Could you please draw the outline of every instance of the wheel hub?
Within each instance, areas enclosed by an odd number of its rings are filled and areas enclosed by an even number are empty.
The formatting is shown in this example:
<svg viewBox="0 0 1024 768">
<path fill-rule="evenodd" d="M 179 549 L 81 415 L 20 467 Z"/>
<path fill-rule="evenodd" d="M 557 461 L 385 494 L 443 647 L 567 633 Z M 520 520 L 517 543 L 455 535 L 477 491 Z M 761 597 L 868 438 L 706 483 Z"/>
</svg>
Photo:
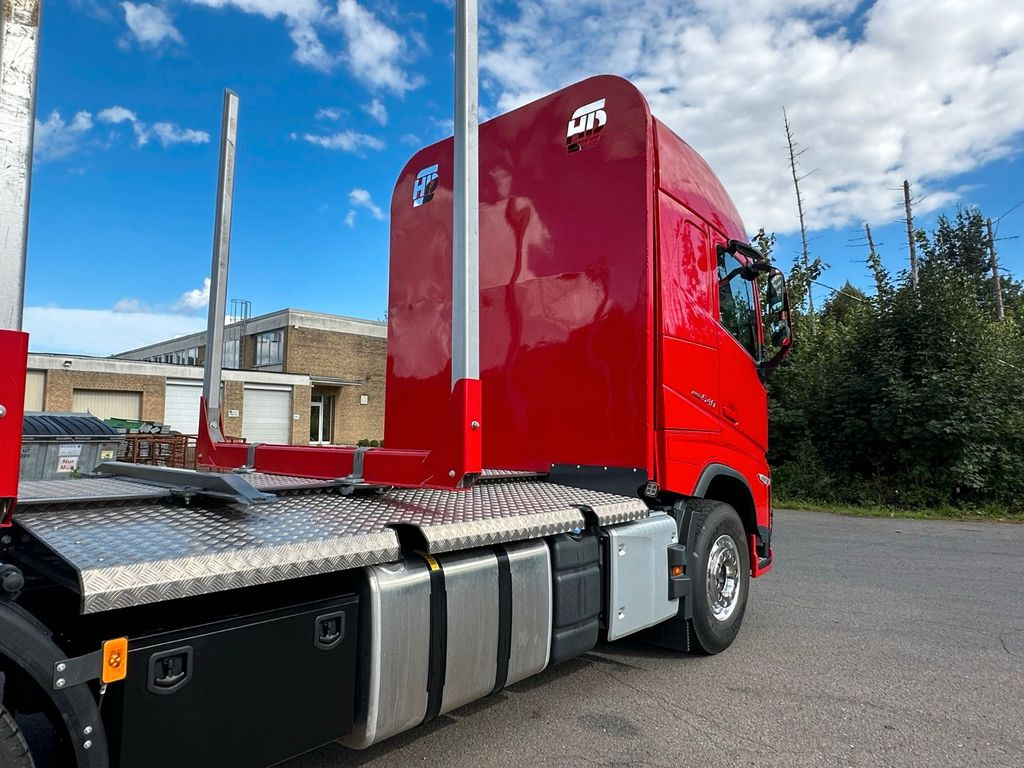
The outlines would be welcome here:
<svg viewBox="0 0 1024 768">
<path fill-rule="evenodd" d="M 732 615 L 738 603 L 741 582 L 739 569 L 740 561 L 738 548 L 733 538 L 723 533 L 713 544 L 708 557 L 706 585 L 708 601 L 714 618 L 719 621 L 725 621 Z"/>
</svg>

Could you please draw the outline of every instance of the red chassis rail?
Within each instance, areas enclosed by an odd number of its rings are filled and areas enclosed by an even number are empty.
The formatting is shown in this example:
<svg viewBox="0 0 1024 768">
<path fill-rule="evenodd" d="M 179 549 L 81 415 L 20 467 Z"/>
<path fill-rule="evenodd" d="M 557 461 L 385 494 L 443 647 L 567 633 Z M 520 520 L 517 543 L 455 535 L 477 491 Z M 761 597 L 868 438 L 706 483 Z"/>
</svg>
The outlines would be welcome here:
<svg viewBox="0 0 1024 768">
<path fill-rule="evenodd" d="M 322 479 L 339 479 L 353 476 L 357 451 L 363 450 L 362 474 L 356 479 L 371 485 L 444 489 L 468 489 L 482 472 L 482 411 L 481 384 L 478 379 L 460 379 L 453 387 L 441 432 L 435 446 L 429 451 L 382 448 L 358 449 L 349 447 L 273 445 L 263 444 L 250 445 L 234 442 L 215 442 L 208 425 L 205 400 L 200 405 L 200 427 L 197 445 L 197 464 L 218 469 L 236 469 L 244 466 L 257 471 Z"/>
<path fill-rule="evenodd" d="M 28 334 L 19 331 L 0 330 L 0 360 L 4 361 L 0 369 L 0 456 L 0 528 L 10 526 L 18 491 L 28 347 Z"/>
</svg>

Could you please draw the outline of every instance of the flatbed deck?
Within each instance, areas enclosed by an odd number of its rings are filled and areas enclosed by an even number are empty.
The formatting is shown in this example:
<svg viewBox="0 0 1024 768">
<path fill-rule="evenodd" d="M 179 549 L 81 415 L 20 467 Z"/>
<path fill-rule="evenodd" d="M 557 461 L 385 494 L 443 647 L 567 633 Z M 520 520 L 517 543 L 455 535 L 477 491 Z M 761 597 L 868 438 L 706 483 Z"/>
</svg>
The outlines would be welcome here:
<svg viewBox="0 0 1024 768">
<path fill-rule="evenodd" d="M 336 483 L 273 475 L 240 475 L 256 489 L 277 494 L 271 502 L 246 507 L 217 500 L 176 498 L 170 491 L 127 480 L 100 478 L 51 482 L 46 488 L 24 483 L 25 498 L 14 521 L 64 583 L 78 591 L 81 613 L 94 613 L 396 561 L 401 555 L 398 528 L 411 525 L 422 537 L 428 552 L 435 554 L 547 536 L 584 528 L 586 514 L 603 526 L 645 518 L 648 509 L 640 499 L 559 485 L 524 473 L 493 473 L 469 491 L 391 489 L 344 494 Z"/>
</svg>

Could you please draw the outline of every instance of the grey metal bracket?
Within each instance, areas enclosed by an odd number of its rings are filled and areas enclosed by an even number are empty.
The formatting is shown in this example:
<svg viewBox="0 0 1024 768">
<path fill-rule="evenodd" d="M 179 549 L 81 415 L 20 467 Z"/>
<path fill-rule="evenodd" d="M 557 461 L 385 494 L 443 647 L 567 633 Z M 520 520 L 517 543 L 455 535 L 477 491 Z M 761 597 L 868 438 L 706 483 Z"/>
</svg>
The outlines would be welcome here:
<svg viewBox="0 0 1024 768">
<path fill-rule="evenodd" d="M 98 650 L 89 654 L 71 659 L 66 659 L 53 663 L 53 690 L 61 690 L 102 678 L 101 677 L 103 660 L 102 651 Z"/>
<path fill-rule="evenodd" d="M 121 462 L 106 462 L 97 466 L 95 472 L 99 474 L 134 480 L 147 484 L 168 488 L 174 493 L 189 498 L 196 495 L 215 498 L 246 505 L 250 505 L 274 501 L 277 496 L 257 490 L 240 475 L 198 472 L 184 469 L 133 464 Z"/>
</svg>

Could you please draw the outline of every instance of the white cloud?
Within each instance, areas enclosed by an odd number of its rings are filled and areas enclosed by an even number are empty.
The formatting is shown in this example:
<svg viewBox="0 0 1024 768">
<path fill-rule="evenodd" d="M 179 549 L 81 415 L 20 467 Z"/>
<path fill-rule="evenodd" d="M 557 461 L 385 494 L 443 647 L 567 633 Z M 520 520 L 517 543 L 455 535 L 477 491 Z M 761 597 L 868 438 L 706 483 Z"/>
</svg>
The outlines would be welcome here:
<svg viewBox="0 0 1024 768">
<path fill-rule="evenodd" d="M 124 107 L 115 105 L 100 111 L 97 115 L 97 119 L 101 122 L 111 124 L 130 123 L 136 136 L 136 142 L 138 146 L 142 146 L 148 142 L 148 133 L 145 124 L 138 120 L 136 114 L 132 111 Z"/>
<path fill-rule="evenodd" d="M 205 319 L 179 314 L 131 311 L 126 307 L 124 311 L 109 309 L 80 309 L 60 307 L 28 307 L 24 314 L 24 328 L 30 335 L 31 351 L 104 356 L 202 330 L 205 326 Z"/>
<path fill-rule="evenodd" d="M 384 220 L 384 214 L 380 207 L 374 202 L 368 190 L 356 188 L 349 192 L 349 202 L 352 206 L 365 209 L 376 219 L 380 220 Z"/>
<path fill-rule="evenodd" d="M 419 136 L 415 134 L 410 132 L 402 135 L 399 140 L 404 144 L 415 146 L 420 146 L 422 142 Z"/>
<path fill-rule="evenodd" d="M 407 47 L 402 37 L 356 0 L 338 0 L 336 7 L 321 0 L 188 0 L 194 4 L 215 8 L 234 8 L 242 12 L 260 15 L 266 18 L 283 20 L 295 45 L 294 59 L 300 63 L 321 71 L 329 71 L 340 62 L 344 62 L 356 77 L 371 87 L 387 89 L 400 94 L 419 85 L 422 79 L 409 76 L 401 66 L 407 55 Z M 321 34 L 333 35 L 337 39 L 339 31 L 346 41 L 342 50 L 333 53 L 323 41 Z"/>
<path fill-rule="evenodd" d="M 86 111 L 80 111 L 74 115 L 70 123 L 65 123 L 58 110 L 53 110 L 45 121 L 36 120 L 34 135 L 34 156 L 37 161 L 43 162 L 68 156 L 78 149 L 80 140 L 93 126 L 92 115 Z"/>
<path fill-rule="evenodd" d="M 316 28 L 329 13 L 327 6 L 320 0 L 188 0 L 193 4 L 219 9 L 234 8 L 242 12 L 259 15 L 271 20 L 280 18 L 284 20 L 295 47 L 294 58 L 300 63 L 321 71 L 328 71 L 335 63 L 335 57 L 328 52 L 320 39 Z"/>
<path fill-rule="evenodd" d="M 185 42 L 183 38 L 164 9 L 147 3 L 137 4 L 129 2 L 124 2 L 120 4 L 124 11 L 125 20 L 131 32 L 140 45 L 148 47 L 157 47 L 166 40 L 172 41 L 180 44 Z"/>
<path fill-rule="evenodd" d="M 342 109 L 335 107 L 324 107 L 319 109 L 318 109 L 315 115 L 316 119 L 321 120 L 338 121 L 342 115 Z"/>
<path fill-rule="evenodd" d="M 376 137 L 354 131 L 350 129 L 333 134 L 325 135 L 304 134 L 303 139 L 308 142 L 329 149 L 350 152 L 355 152 L 362 148 L 375 149 L 381 149 L 384 145 L 382 141 Z"/>
<path fill-rule="evenodd" d="M 374 98 L 370 104 L 363 106 L 363 109 L 376 121 L 382 125 L 386 125 L 388 121 L 388 112 L 386 106 L 382 103 L 380 99 Z"/>
<path fill-rule="evenodd" d="M 207 277 L 203 280 L 202 287 L 186 291 L 175 304 L 173 308 L 178 310 L 187 311 L 193 311 L 207 307 L 209 303 L 211 282 L 211 278 Z"/>
<path fill-rule="evenodd" d="M 494 44 L 481 57 L 483 81 L 506 110 L 591 74 L 609 71 L 629 76 L 647 96 L 655 114 L 700 152 L 720 176 L 751 231 L 761 225 L 780 232 L 793 232 L 797 226 L 780 109 L 785 104 L 799 142 L 808 149 L 801 159 L 804 170 L 821 169 L 803 182 L 810 228 L 838 227 L 861 221 L 886 222 L 895 218 L 893 189 L 908 177 L 925 198 L 916 210 L 922 214 L 946 204 L 957 195 L 955 176 L 1018 151 L 1024 124 L 1024 6 L 993 0 L 941 4 L 928 0 L 877 0 L 867 8 L 853 0 L 738 0 L 732 4 L 698 0 L 688 7 L 666 0 L 650 0 L 641 4 L 604 0 L 555 3 L 522 0 L 517 18 L 492 25 Z"/>
<path fill-rule="evenodd" d="M 112 310 L 116 312 L 126 313 L 149 312 L 150 308 L 138 299 L 134 298 L 123 298 L 115 303 Z"/>
<path fill-rule="evenodd" d="M 152 132 L 164 147 L 177 143 L 200 144 L 209 142 L 210 138 L 208 132 L 186 128 L 182 128 L 172 123 L 164 122 L 158 122 L 152 126 Z"/>
<path fill-rule="evenodd" d="M 101 122 L 112 124 L 130 123 L 136 136 L 136 142 L 139 147 L 147 144 L 152 136 L 156 137 L 163 147 L 167 147 L 173 144 L 184 143 L 195 144 L 208 143 L 210 138 L 207 132 L 186 128 L 182 128 L 173 123 L 163 121 L 155 123 L 150 129 L 145 122 L 139 121 L 135 112 L 121 106 L 114 106 L 103 110 L 97 114 L 97 119 Z"/>
<path fill-rule="evenodd" d="M 346 215 L 344 220 L 347 226 L 351 228 L 355 228 L 356 218 L 357 215 L 355 210 L 349 210 Z"/>
<path fill-rule="evenodd" d="M 97 115 L 97 119 L 103 122 L 115 124 L 128 121 L 134 124 L 137 120 L 136 114 L 132 111 L 117 105 L 101 110 Z"/>
<path fill-rule="evenodd" d="M 410 78 L 399 65 L 405 50 L 402 38 L 393 30 L 378 20 L 374 15 L 355 0 L 339 0 L 337 8 L 337 21 L 348 40 L 348 49 L 345 56 L 348 65 L 354 75 L 371 86 L 385 88 L 400 94 L 418 86 L 421 81 L 417 78 Z"/>
</svg>

